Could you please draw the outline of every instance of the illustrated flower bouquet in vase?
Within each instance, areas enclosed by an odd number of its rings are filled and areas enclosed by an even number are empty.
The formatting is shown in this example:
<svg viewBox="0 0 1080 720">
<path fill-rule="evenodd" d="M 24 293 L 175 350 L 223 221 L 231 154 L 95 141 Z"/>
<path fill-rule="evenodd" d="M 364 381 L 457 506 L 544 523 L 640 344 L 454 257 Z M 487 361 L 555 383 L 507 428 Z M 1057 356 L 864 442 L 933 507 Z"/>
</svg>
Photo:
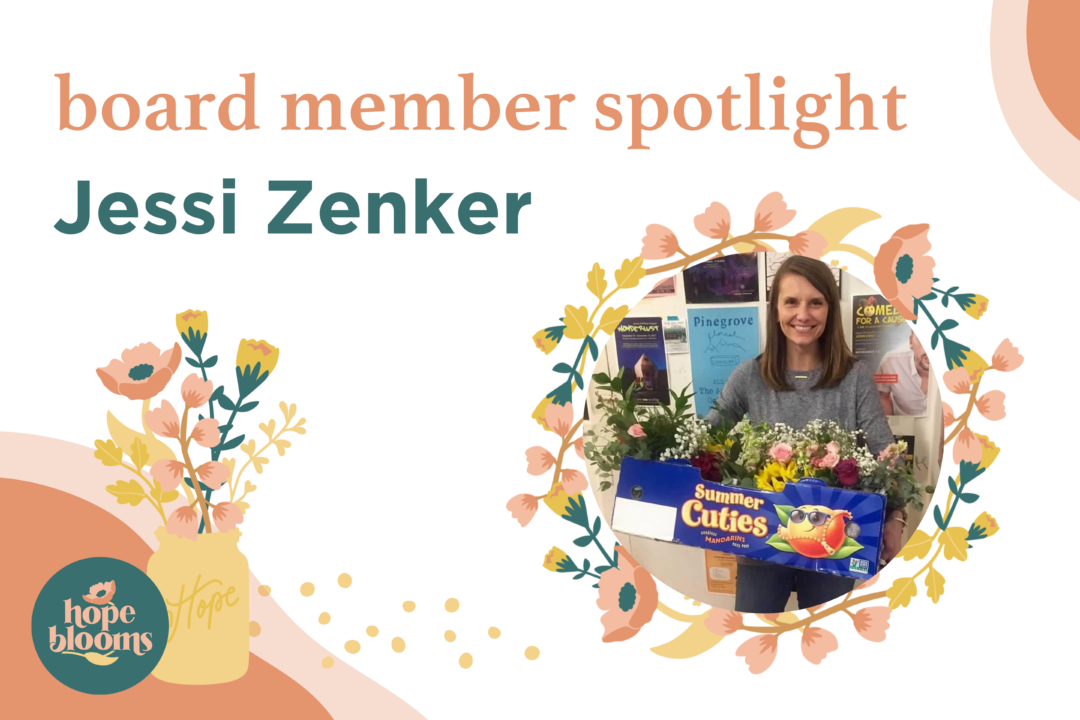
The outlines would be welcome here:
<svg viewBox="0 0 1080 720">
<path fill-rule="evenodd" d="M 163 524 L 154 532 L 161 545 L 148 561 L 147 574 L 163 594 L 169 613 L 170 626 L 166 649 L 152 675 L 166 682 L 195 685 L 226 683 L 241 677 L 247 672 L 250 634 L 248 563 L 238 546 L 240 526 L 250 506 L 245 498 L 258 487 L 241 476 L 251 466 L 260 475 L 269 459 L 263 455 L 272 445 L 282 457 L 291 444 L 284 433 L 306 434 L 305 418 L 296 419 L 296 405 L 279 404 L 285 422 L 279 430 L 275 419 L 258 426 L 268 439 L 260 449 L 255 440 L 233 432 L 238 416 L 256 409 L 260 401 L 249 399 L 277 367 L 279 349 L 264 341 L 241 340 L 236 357 L 236 399 L 229 398 L 224 385 L 213 385 L 206 372 L 217 365 L 217 355 L 202 360 L 208 332 L 208 314 L 190 309 L 176 316 L 176 326 L 193 357 L 184 358 L 195 370 L 180 383 L 178 406 L 162 398 L 154 408 L 151 403 L 167 389 L 183 358 L 179 342 L 165 353 L 149 342 L 127 350 L 97 373 L 108 391 L 141 402 L 141 432 L 124 425 L 110 412 L 107 416 L 110 439 L 95 441 L 95 456 L 106 466 L 123 468 L 132 476 L 107 487 L 118 503 L 136 506 L 145 501 L 157 511 Z M 221 455 L 238 447 L 248 458 L 237 473 L 235 459 Z M 162 438 L 172 441 L 177 453 Z M 228 501 L 220 496 L 228 490 Z"/>
</svg>

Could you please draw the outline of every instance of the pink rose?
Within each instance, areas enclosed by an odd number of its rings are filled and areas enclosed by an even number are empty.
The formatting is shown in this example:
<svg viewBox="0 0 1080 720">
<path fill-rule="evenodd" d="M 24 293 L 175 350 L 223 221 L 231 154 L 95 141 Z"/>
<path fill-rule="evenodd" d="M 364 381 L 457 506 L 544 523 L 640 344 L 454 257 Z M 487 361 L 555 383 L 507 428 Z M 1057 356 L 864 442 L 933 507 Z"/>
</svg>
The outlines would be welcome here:
<svg viewBox="0 0 1080 720">
<path fill-rule="evenodd" d="M 823 459 L 819 457 L 813 457 L 810 461 L 811 466 L 815 468 L 821 468 Z"/>
<path fill-rule="evenodd" d="M 821 459 L 821 463 L 819 467 L 828 468 L 834 468 L 839 463 L 840 459 L 837 453 L 829 452 Z"/>
<path fill-rule="evenodd" d="M 642 438 L 647 437 L 641 425 L 640 424 L 636 424 L 628 428 L 628 433 L 633 437 L 638 438 Z"/>
<path fill-rule="evenodd" d="M 844 487 L 854 487 L 858 482 L 858 465 L 854 458 L 848 458 L 837 463 L 833 469 L 835 475 L 840 485 Z"/>
<path fill-rule="evenodd" d="M 780 463 L 784 464 L 788 463 L 791 459 L 793 452 L 791 447 L 785 443 L 778 443 L 769 450 L 769 455 Z"/>
</svg>

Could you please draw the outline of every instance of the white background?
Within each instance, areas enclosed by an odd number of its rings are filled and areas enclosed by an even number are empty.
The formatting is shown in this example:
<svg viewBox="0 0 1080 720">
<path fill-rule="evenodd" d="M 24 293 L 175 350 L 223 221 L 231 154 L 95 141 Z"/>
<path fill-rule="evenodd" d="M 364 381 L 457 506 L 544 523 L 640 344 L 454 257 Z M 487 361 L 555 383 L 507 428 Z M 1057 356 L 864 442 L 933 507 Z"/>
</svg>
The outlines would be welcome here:
<svg viewBox="0 0 1080 720">
<path fill-rule="evenodd" d="M 989 3 L 712 3 L 702 6 L 570 3 L 406 6 L 309 3 L 227 7 L 222 3 L 21 5 L 7 9 L 4 48 L 1 301 L 4 305 L 1 428 L 90 444 L 104 435 L 107 408 L 134 425 L 138 408 L 103 390 L 93 371 L 138 342 L 173 343 L 173 315 L 190 307 L 211 310 L 209 353 L 222 357 L 215 378 L 226 381 L 239 337 L 261 337 L 281 347 L 281 361 L 247 420 L 250 436 L 281 400 L 297 403 L 310 431 L 283 459 L 273 455 L 244 525 L 243 551 L 281 604 L 314 638 L 432 718 L 567 714 L 648 717 L 710 712 L 799 713 L 825 703 L 887 716 L 977 709 L 1044 710 L 1065 697 L 1066 663 L 1056 661 L 1077 639 L 1066 610 L 1076 599 L 1070 535 L 1072 444 L 1064 372 L 1074 288 L 1063 272 L 1074 262 L 1078 204 L 1037 171 L 1014 141 L 999 111 L 989 67 Z M 867 207 L 884 216 L 849 237 L 872 252 L 903 224 L 927 222 L 942 282 L 991 297 L 989 314 L 955 335 L 987 357 L 1008 336 L 1027 358 L 1020 371 L 991 378 L 1007 395 L 1007 419 L 975 424 L 1004 449 L 977 491 L 1004 529 L 963 563 L 945 563 L 946 593 L 936 607 L 924 596 L 893 614 L 886 644 L 864 642 L 841 620 L 829 622 L 841 649 L 815 668 L 786 635 L 773 669 L 753 677 L 734 653 L 738 637 L 691 661 L 663 660 L 647 650 L 677 635 L 683 626 L 660 615 L 627 644 L 603 645 L 593 589 L 539 567 L 551 544 L 573 549 L 574 529 L 544 509 L 522 530 L 503 507 L 512 494 L 545 491 L 546 480 L 525 474 L 524 449 L 553 441 L 528 415 L 557 379 L 548 369 L 574 350 L 541 357 L 529 337 L 562 316 L 565 303 L 589 304 L 585 275 L 595 260 L 609 270 L 638 253 L 647 223 L 665 223 L 692 249 L 703 248 L 692 219 L 715 200 L 732 210 L 735 233 L 749 229 L 758 199 L 777 189 L 798 212 L 792 232 L 837 207 Z M 789 116 L 801 92 L 834 93 L 827 121 L 837 126 L 838 73 L 852 72 L 855 90 L 879 97 L 897 85 L 904 131 L 835 132 L 823 150 L 798 150 L 789 131 L 723 132 L 718 121 L 696 134 L 670 126 L 651 135 L 651 150 L 628 151 L 628 131 L 597 132 L 593 102 L 602 93 L 720 94 L 729 84 L 745 96 L 751 72 L 786 76 Z M 533 193 L 518 235 L 353 235 L 267 236 L 265 227 L 280 201 L 265 190 L 268 179 L 313 179 L 318 200 L 333 191 L 410 193 L 414 177 L 428 177 L 432 192 Z M 460 129 L 460 72 L 505 103 L 517 93 L 577 95 L 563 111 L 564 132 L 360 131 L 283 132 L 283 94 L 446 93 Z M 242 72 L 257 72 L 258 132 L 113 132 L 98 122 L 87 132 L 58 132 L 58 73 L 71 72 L 73 91 L 106 96 L 240 92 Z M 53 222 L 73 217 L 76 180 L 91 179 L 94 204 L 109 191 L 219 194 L 223 176 L 237 178 L 237 234 L 202 236 L 55 232 Z M 298 220 L 318 223 L 316 204 L 309 199 Z M 348 592 L 333 585 L 341 571 L 356 578 Z M 364 646 L 354 657 L 339 650 L 353 636 Z M 477 659 L 469 672 L 456 667 L 463 650 Z M 640 286 L 617 300 L 631 305 L 649 289 Z M 669 591 L 661 597 L 686 612 L 694 609 Z M 441 609 L 449 596 L 463 603 L 453 617 Z M 388 648 L 397 634 L 409 644 L 400 656 Z M 312 599 L 297 592 L 304 580 L 318 587 Z M 540 660 L 524 660 L 526 645 L 540 646 Z M 361 633 L 371 623 L 383 631 L 374 641 Z M 869 280 L 861 260 L 842 260 Z M 316 620 L 325 609 L 336 619 L 324 628 Z M 499 641 L 485 637 L 490 624 L 504 631 Z"/>
</svg>

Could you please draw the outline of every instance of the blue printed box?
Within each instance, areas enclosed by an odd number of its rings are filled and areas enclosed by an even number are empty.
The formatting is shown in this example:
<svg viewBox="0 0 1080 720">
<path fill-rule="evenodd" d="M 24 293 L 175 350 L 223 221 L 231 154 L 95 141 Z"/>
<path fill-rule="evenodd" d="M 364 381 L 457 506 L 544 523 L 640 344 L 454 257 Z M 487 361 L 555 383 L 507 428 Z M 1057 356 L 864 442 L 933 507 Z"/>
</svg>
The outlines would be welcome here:
<svg viewBox="0 0 1080 720">
<path fill-rule="evenodd" d="M 796 483 L 788 483 L 781 493 L 723 485 L 703 480 L 698 469 L 680 462 L 655 462 L 627 458 L 622 461 L 611 526 L 618 532 L 724 552 L 779 564 L 855 578 L 869 578 L 878 572 L 886 500 L 885 495 L 828 487 L 819 479 L 805 478 Z"/>
</svg>

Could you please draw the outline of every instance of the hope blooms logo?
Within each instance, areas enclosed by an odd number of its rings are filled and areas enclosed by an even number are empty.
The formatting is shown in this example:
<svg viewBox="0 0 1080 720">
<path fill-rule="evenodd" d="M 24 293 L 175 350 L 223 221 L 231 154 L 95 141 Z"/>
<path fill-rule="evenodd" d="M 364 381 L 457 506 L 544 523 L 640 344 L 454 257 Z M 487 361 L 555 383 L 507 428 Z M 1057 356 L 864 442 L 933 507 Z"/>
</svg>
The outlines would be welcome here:
<svg viewBox="0 0 1080 720">
<path fill-rule="evenodd" d="M 71 564 L 57 572 L 43 587 L 35 604 L 31 625 L 35 647 L 44 666 L 56 679 L 72 689 L 91 694 L 109 694 L 128 689 L 142 680 L 154 669 L 161 657 L 167 640 L 168 616 L 164 600 L 156 587 L 144 573 L 128 563 L 112 558 L 88 558 Z"/>
</svg>

